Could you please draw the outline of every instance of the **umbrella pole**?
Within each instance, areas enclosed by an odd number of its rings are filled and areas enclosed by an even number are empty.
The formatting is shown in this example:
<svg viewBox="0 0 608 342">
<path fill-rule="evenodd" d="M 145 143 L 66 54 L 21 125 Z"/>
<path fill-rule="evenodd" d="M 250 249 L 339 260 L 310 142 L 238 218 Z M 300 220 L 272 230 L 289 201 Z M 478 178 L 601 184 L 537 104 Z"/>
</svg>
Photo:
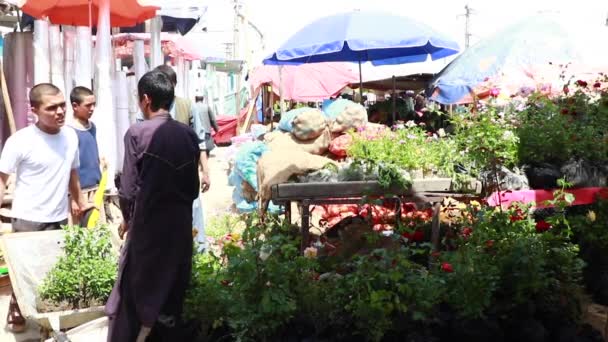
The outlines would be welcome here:
<svg viewBox="0 0 608 342">
<path fill-rule="evenodd" d="M 364 104 L 363 93 L 362 76 L 361 58 L 360 56 L 358 64 L 359 68 L 360 87 L 360 102 L 362 106 Z"/>
<path fill-rule="evenodd" d="M 283 89 L 282 74 L 282 70 L 283 66 L 281 65 L 280 64 L 278 69 L 279 75 L 279 88 L 280 104 L 280 108 L 281 118 L 282 118 L 285 111 L 284 104 Z"/>
<path fill-rule="evenodd" d="M 394 125 L 396 121 L 396 78 L 393 74 L 392 79 L 392 124 Z"/>
</svg>

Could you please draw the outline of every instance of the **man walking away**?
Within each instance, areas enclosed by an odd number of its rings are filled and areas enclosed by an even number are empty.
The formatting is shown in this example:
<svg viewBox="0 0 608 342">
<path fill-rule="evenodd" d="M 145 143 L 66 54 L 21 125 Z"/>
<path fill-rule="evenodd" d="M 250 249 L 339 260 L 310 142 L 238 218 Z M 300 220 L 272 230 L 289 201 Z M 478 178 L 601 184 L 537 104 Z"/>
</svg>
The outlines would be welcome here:
<svg viewBox="0 0 608 342">
<path fill-rule="evenodd" d="M 90 203 L 93 203 L 95 194 L 98 188 L 101 177 L 100 161 L 96 136 L 96 125 L 90 120 L 94 112 L 96 104 L 96 98 L 92 91 L 86 87 L 78 86 L 73 89 L 70 94 L 70 100 L 73 110 L 75 120 L 72 125 L 78 137 L 78 144 L 80 164 L 79 171 L 79 176 L 84 199 Z M 102 223 L 104 219 L 103 204 L 99 209 Z M 72 220 L 74 225 L 79 223 Z M 72 201 L 72 206 L 76 202 Z"/>
<path fill-rule="evenodd" d="M 139 103 L 146 120 L 132 125 L 125 135 L 125 157 L 119 192 L 120 204 L 124 219 L 121 230 L 128 232 L 121 254 L 118 277 L 106 306 L 106 312 L 110 319 L 109 323 L 108 342 L 158 341 L 183 341 L 180 321 L 185 293 L 189 282 L 192 258 L 192 203 L 197 198 L 200 187 L 198 173 L 199 151 L 198 138 L 191 128 L 173 119 L 169 112 L 174 96 L 174 85 L 163 72 L 152 71 L 145 74 L 138 83 Z"/>
<path fill-rule="evenodd" d="M 198 136 L 199 142 L 200 157 L 199 158 L 201 186 L 201 192 L 206 192 L 210 186 L 209 168 L 205 142 L 205 131 L 201 124 L 199 117 L 195 112 L 195 110 L 190 100 L 175 95 L 170 111 L 172 118 L 191 127 Z M 202 194 L 199 193 L 198 198 L 193 201 L 193 209 L 192 226 L 196 233 L 195 239 L 199 244 L 199 251 L 206 249 L 207 245 L 204 223 L 204 216 L 202 204 Z M 160 65 L 153 70 L 163 72 L 170 80 L 175 88 L 177 84 L 177 75 L 171 66 L 165 65 Z"/>
<path fill-rule="evenodd" d="M 207 157 L 209 157 L 209 153 L 215 146 L 214 142 L 211 135 L 211 131 L 212 127 L 217 133 L 219 131 L 219 127 L 216 120 L 215 113 L 211 109 L 209 105 L 204 100 L 204 96 L 195 96 L 195 115 L 194 119 L 200 119 L 200 125 L 204 131 L 204 143 L 206 148 L 205 150 Z"/>
<path fill-rule="evenodd" d="M 20 130 L 8 138 L 0 157 L 0 204 L 3 199 L 7 180 L 10 173 L 16 173 L 16 184 L 12 206 L 12 227 L 14 232 L 27 232 L 60 229 L 61 225 L 67 224 L 68 212 L 68 189 L 77 204 L 72 207 L 72 214 L 76 217 L 90 208 L 82 196 L 78 172 L 79 165 L 78 138 L 71 128 L 64 128 L 66 103 L 63 95 L 57 87 L 51 84 L 43 83 L 35 86 L 30 90 L 29 97 L 32 112 L 38 117 L 37 123 Z M 9 330 L 19 333 L 25 329 L 25 322 L 13 294 L 10 302 L 7 323 Z"/>
</svg>

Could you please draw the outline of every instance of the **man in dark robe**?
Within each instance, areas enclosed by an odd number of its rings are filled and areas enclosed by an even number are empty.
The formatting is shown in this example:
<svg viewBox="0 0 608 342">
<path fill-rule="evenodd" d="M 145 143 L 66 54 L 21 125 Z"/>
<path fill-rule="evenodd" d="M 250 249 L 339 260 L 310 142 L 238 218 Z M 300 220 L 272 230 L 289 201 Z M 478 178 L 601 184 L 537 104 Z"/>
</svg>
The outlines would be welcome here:
<svg viewBox="0 0 608 342">
<path fill-rule="evenodd" d="M 190 277 L 193 248 L 192 229 L 192 204 L 200 188 L 198 172 L 199 141 L 194 131 L 187 126 L 172 119 L 169 112 L 174 96 L 174 88 L 168 77 L 161 72 L 151 71 L 143 76 L 138 84 L 140 106 L 146 120 L 131 126 L 125 135 L 125 155 L 119 195 L 124 221 L 121 227 L 122 235 L 126 230 L 127 236 L 121 254 L 118 278 L 105 307 L 109 320 L 108 342 L 161 341 L 182 341 L 180 325 L 184 298 Z"/>
</svg>

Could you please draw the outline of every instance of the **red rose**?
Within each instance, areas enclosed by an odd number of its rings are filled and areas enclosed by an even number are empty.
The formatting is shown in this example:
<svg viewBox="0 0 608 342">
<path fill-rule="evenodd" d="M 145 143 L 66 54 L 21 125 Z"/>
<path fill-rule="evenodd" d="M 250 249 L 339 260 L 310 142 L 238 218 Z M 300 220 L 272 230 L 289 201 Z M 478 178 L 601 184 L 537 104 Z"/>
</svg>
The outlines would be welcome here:
<svg viewBox="0 0 608 342">
<path fill-rule="evenodd" d="M 510 207 L 515 209 L 513 213 L 509 218 L 511 222 L 514 222 L 524 220 L 526 217 L 522 209 L 514 206 L 515 207 Z"/>
<path fill-rule="evenodd" d="M 599 82 L 595 82 L 593 86 L 595 88 L 599 88 L 601 87 L 601 83 Z"/>
<path fill-rule="evenodd" d="M 552 227 L 551 224 L 543 220 L 541 220 L 536 223 L 536 231 L 540 233 L 548 230 Z"/>
<path fill-rule="evenodd" d="M 492 248 L 494 245 L 494 240 L 487 240 L 485 243 L 486 247 L 488 248 Z"/>
<path fill-rule="evenodd" d="M 453 271 L 453 267 L 450 263 L 444 262 L 441 266 L 441 270 L 447 273 L 452 273 Z"/>
<path fill-rule="evenodd" d="M 420 242 L 424 240 L 424 235 L 423 231 L 417 230 L 412 233 L 406 232 L 403 233 L 402 236 L 407 239 L 411 242 Z"/>
<path fill-rule="evenodd" d="M 511 222 L 515 222 L 520 221 L 524 219 L 523 215 L 520 214 L 520 213 L 516 213 L 512 215 L 511 214 L 510 218 L 509 218 Z"/>
<path fill-rule="evenodd" d="M 468 239 L 472 233 L 473 232 L 472 228 L 468 227 L 464 227 L 466 228 L 463 228 L 461 234 L 463 238 Z"/>
<path fill-rule="evenodd" d="M 563 115 L 567 115 L 569 114 L 569 110 L 565 108 L 561 109 L 561 114 Z"/>
<path fill-rule="evenodd" d="M 587 87 L 588 83 L 585 81 L 581 80 L 577 80 L 576 83 L 579 86 L 585 88 L 583 87 Z"/>
<path fill-rule="evenodd" d="M 568 86 L 564 86 L 563 89 L 563 91 L 566 95 L 569 94 L 569 90 Z"/>
</svg>

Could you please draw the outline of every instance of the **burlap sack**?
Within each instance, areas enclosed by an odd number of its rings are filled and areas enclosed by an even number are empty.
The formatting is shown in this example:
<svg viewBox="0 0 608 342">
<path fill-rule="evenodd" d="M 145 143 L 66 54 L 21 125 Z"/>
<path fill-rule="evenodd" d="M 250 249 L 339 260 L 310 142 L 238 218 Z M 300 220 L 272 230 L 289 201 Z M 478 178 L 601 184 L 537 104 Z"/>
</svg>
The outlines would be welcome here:
<svg viewBox="0 0 608 342">
<path fill-rule="evenodd" d="M 367 123 L 367 111 L 361 104 L 352 103 L 347 105 L 342 113 L 337 116 L 335 120 L 331 124 L 331 133 L 337 133 L 344 132 L 350 129 L 356 129 L 359 127 L 365 126 Z"/>
<path fill-rule="evenodd" d="M 241 189 L 243 198 L 248 202 L 253 202 L 256 200 L 257 194 L 256 190 L 246 181 L 242 181 L 241 184 Z"/>
<path fill-rule="evenodd" d="M 337 163 L 328 158 L 315 155 L 296 149 L 271 149 L 259 158 L 257 165 L 257 173 L 259 190 L 258 195 L 261 204 L 269 200 L 271 196 L 271 186 L 286 182 L 293 176 L 303 174 L 321 169 L 328 164 L 333 164 L 337 166 Z M 264 208 L 260 204 L 259 208 Z"/>
<path fill-rule="evenodd" d="M 304 141 L 300 140 L 295 137 L 291 133 L 275 131 L 265 135 L 264 139 L 267 145 L 270 150 L 284 149 L 289 150 L 298 150 L 317 155 L 321 155 L 327 152 L 331 139 L 331 134 L 328 128 L 325 128 L 321 134 L 315 139 Z"/>
<path fill-rule="evenodd" d="M 292 124 L 292 133 L 297 139 L 307 141 L 319 137 L 327 126 L 327 122 L 324 115 L 320 110 L 311 108 L 310 110 L 299 114 L 293 119 Z"/>
</svg>

